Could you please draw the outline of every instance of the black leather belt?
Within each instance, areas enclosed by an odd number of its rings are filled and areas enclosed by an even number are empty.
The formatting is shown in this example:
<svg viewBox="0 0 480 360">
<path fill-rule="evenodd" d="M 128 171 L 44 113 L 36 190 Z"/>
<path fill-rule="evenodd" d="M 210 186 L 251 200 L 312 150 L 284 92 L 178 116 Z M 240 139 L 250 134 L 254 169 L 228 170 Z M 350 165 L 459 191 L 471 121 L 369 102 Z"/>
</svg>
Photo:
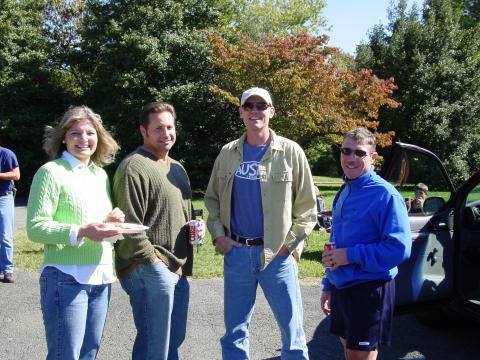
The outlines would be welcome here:
<svg viewBox="0 0 480 360">
<path fill-rule="evenodd" d="M 256 246 L 263 245 L 264 243 L 263 238 L 247 238 L 232 234 L 231 237 L 234 240 L 242 244 L 244 244 L 248 246 Z"/>
<path fill-rule="evenodd" d="M 7 192 L 0 193 L 0 197 L 10 195 L 14 194 L 13 193 L 12 191 L 5 191 Z"/>
</svg>

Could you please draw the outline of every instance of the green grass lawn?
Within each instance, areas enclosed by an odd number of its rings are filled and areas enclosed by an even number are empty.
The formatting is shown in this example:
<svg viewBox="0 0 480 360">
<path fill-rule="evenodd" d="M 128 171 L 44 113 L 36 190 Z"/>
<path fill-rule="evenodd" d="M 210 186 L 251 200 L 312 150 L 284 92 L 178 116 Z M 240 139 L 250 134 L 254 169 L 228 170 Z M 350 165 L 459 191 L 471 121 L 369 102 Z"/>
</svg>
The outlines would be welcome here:
<svg viewBox="0 0 480 360">
<path fill-rule="evenodd" d="M 334 196 L 343 183 L 343 180 L 339 177 L 337 177 L 313 176 L 315 185 L 319 188 L 321 196 L 324 198 L 326 207 L 327 209 L 331 209 Z"/>
<path fill-rule="evenodd" d="M 325 271 L 321 261 L 321 257 L 324 242 L 328 240 L 328 235 L 323 232 L 315 230 L 309 237 L 299 265 L 299 276 L 302 278 L 314 278 L 323 276 Z M 210 236 L 208 232 L 202 246 L 194 250 L 194 278 L 202 278 L 223 277 L 223 255 L 217 252 L 211 242 Z M 18 230 L 15 235 L 14 244 L 14 262 L 17 269 L 38 271 L 43 259 L 43 245 L 31 242 L 27 238 L 25 230 Z"/>
<path fill-rule="evenodd" d="M 299 266 L 299 276 L 302 278 L 316 278 L 324 276 L 325 270 L 321 262 L 321 257 L 324 242 L 328 240 L 328 236 L 325 232 L 314 230 L 308 239 Z M 223 255 L 217 252 L 212 244 L 210 235 L 207 231 L 206 237 L 202 246 L 194 250 L 194 278 L 202 278 L 223 277 Z M 25 230 L 18 230 L 15 234 L 14 247 L 14 256 L 15 266 L 21 269 L 38 271 L 43 259 L 43 245 L 31 242 L 27 238 Z M 204 209 L 204 218 L 206 219 L 208 214 L 202 199 L 192 201 L 195 209 Z M 331 204 L 335 190 L 331 189 L 322 193 L 326 198 L 327 204 Z"/>
<path fill-rule="evenodd" d="M 17 230 L 14 235 L 14 264 L 16 268 L 27 270 L 33 270 L 38 271 L 41 263 L 43 259 L 43 245 L 31 242 L 27 238 L 25 230 Z"/>
</svg>

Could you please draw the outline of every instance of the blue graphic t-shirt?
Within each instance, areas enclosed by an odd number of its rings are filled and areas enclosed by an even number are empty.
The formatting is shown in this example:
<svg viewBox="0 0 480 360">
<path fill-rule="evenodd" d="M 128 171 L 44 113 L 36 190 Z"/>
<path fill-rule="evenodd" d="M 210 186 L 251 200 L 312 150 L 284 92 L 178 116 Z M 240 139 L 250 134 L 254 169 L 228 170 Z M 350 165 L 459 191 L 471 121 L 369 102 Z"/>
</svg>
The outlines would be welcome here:
<svg viewBox="0 0 480 360">
<path fill-rule="evenodd" d="M 262 201 L 260 185 L 260 179 L 258 170 L 260 161 L 269 147 L 269 144 L 259 146 L 251 145 L 244 141 L 243 150 L 243 161 L 238 168 L 235 174 L 234 179 L 232 193 L 231 226 L 232 232 L 237 235 L 244 237 L 251 238 L 263 237 L 263 227 L 264 223 L 263 218 Z"/>
</svg>

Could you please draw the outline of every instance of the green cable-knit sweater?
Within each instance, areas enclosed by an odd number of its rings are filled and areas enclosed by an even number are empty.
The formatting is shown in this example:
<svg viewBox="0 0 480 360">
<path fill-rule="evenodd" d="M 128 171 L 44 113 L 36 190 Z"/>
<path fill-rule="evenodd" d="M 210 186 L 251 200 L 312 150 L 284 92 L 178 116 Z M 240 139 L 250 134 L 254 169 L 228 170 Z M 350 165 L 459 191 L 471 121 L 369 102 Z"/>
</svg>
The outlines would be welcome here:
<svg viewBox="0 0 480 360">
<path fill-rule="evenodd" d="M 70 231 L 73 224 L 80 225 L 95 222 L 103 222 L 112 209 L 108 177 L 104 170 L 92 163 L 86 168 L 73 170 L 66 159 L 58 159 L 45 164 L 36 172 L 31 185 L 27 210 L 27 237 L 32 241 L 44 244 L 44 264 L 62 264 L 95 265 L 100 263 L 104 249 L 101 242 L 93 241 L 87 238 L 83 238 L 78 247 L 70 244 Z M 111 254 L 105 258 L 111 258 Z"/>
<path fill-rule="evenodd" d="M 191 199 L 192 195 L 191 189 L 186 171 L 180 163 L 170 158 L 167 164 L 161 162 L 153 155 L 142 147 L 139 148 L 122 161 L 116 171 L 114 178 L 113 195 L 115 204 L 125 212 L 125 221 L 144 225 L 149 227 L 147 231 L 136 234 L 124 235 L 125 239 L 115 244 L 115 261 L 117 272 L 128 267 L 134 260 L 146 264 L 152 264 L 157 257 L 155 253 L 155 248 L 167 259 L 173 271 L 181 270 L 183 275 L 192 275 L 193 251 L 187 237 L 187 228 L 186 223 L 191 219 L 192 211 Z"/>
</svg>

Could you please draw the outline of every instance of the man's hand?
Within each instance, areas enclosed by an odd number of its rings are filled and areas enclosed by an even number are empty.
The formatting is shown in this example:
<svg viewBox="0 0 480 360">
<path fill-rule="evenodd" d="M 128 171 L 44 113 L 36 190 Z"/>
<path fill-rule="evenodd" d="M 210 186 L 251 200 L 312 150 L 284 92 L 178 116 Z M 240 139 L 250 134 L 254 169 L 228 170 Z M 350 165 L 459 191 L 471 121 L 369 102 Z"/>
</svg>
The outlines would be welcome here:
<svg viewBox="0 0 480 360">
<path fill-rule="evenodd" d="M 232 247 L 242 247 L 242 244 L 239 243 L 226 236 L 222 236 L 224 237 L 219 237 L 215 239 L 215 246 L 217 250 L 224 254 L 225 254 L 230 251 Z"/>
<path fill-rule="evenodd" d="M 125 215 L 122 210 L 121 210 L 117 207 L 115 207 L 107 216 L 107 222 L 119 223 L 123 223 L 125 220 Z"/>
<path fill-rule="evenodd" d="M 284 244 L 280 249 L 278 253 L 278 255 L 282 256 L 286 256 L 290 254 L 290 251 L 288 249 Z"/>
<path fill-rule="evenodd" d="M 6 171 L 0 172 L 0 180 L 7 181 L 13 180 L 14 181 L 18 181 L 20 178 L 20 172 L 19 167 L 17 167 L 9 171 Z"/>
<path fill-rule="evenodd" d="M 329 268 L 330 270 L 334 270 L 341 266 L 348 265 L 349 263 L 347 256 L 347 249 L 345 248 L 339 248 L 341 249 L 325 250 L 322 256 L 322 261 L 325 267 Z"/>
<path fill-rule="evenodd" d="M 331 312 L 331 292 L 329 291 L 323 291 L 321 294 L 321 308 L 325 315 L 329 315 Z"/>
</svg>

